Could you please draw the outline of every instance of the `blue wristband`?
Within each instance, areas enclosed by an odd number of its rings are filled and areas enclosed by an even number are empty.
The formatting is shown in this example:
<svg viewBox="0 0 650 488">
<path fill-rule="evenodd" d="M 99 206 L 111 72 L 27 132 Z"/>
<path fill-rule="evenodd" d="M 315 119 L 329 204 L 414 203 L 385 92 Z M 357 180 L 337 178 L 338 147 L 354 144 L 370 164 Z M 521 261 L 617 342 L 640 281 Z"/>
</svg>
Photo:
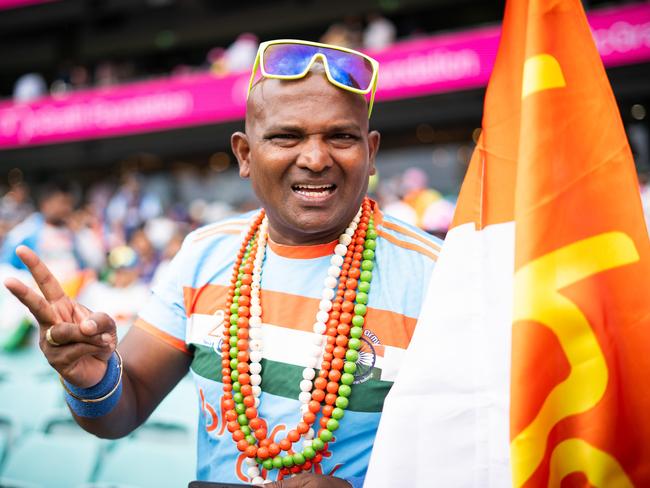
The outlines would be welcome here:
<svg viewBox="0 0 650 488">
<path fill-rule="evenodd" d="M 100 382 L 94 386 L 89 388 L 81 388 L 73 385 L 62 379 L 65 390 L 65 398 L 67 403 L 75 414 L 81 417 L 96 418 L 105 415 L 111 411 L 119 401 L 122 390 L 122 383 L 121 379 L 122 371 L 122 363 L 121 359 L 115 351 L 108 361 L 106 373 Z"/>
</svg>

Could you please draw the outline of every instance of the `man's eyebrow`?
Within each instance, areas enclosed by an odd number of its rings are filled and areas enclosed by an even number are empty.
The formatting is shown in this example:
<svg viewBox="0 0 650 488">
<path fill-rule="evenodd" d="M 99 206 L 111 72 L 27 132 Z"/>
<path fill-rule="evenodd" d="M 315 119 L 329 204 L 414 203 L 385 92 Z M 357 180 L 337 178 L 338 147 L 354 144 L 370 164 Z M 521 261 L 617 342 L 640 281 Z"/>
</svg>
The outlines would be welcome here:
<svg viewBox="0 0 650 488">
<path fill-rule="evenodd" d="M 284 124 L 275 124 L 277 125 L 272 125 L 266 128 L 264 132 L 266 133 L 273 132 L 286 132 L 301 133 L 305 131 L 300 125 Z"/>
</svg>

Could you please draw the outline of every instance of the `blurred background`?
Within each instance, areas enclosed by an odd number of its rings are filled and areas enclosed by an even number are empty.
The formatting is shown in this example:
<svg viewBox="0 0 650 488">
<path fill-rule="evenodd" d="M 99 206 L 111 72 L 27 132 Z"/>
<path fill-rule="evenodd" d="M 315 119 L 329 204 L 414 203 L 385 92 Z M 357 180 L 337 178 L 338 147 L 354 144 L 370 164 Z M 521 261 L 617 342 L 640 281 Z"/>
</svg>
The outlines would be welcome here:
<svg viewBox="0 0 650 488">
<path fill-rule="evenodd" d="M 378 95 L 370 126 L 382 132 L 382 144 L 370 190 L 385 211 L 443 238 L 453 215 L 455 200 L 480 129 L 484 92 L 496 53 L 503 3 L 472 0 L 330 0 L 326 2 L 287 0 L 235 2 L 200 0 L 0 0 L 0 276 L 25 276 L 12 251 L 19 242 L 35 246 L 70 293 L 92 308 L 100 308 L 116 317 L 121 335 L 128 329 L 149 288 L 191 229 L 258 206 L 248 183 L 239 179 L 229 142 L 231 132 L 242 129 L 247 82 L 259 41 L 277 38 L 297 38 L 343 45 L 368 52 L 380 61 Z M 196 399 L 190 383 L 184 380 L 143 428 L 124 441 L 100 441 L 77 430 L 66 413 L 56 378 L 41 358 L 32 321 L 2 288 L 0 300 L 0 486 L 181 486 L 193 473 L 196 415 L 210 415 Z M 646 216 L 650 220 L 650 19 L 650 2 L 583 0 L 597 46 L 606 67 L 635 158 Z M 73 458 L 77 469 L 63 469 Z"/>
</svg>

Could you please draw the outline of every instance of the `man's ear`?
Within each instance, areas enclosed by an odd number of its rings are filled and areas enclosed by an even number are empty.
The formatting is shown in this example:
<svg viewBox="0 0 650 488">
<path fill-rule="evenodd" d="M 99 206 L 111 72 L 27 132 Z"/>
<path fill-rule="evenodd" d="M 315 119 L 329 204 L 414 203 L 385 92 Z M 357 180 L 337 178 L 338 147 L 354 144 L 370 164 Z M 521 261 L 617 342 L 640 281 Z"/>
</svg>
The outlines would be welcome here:
<svg viewBox="0 0 650 488">
<path fill-rule="evenodd" d="M 370 163 L 369 174 L 373 176 L 376 172 L 375 161 L 376 155 L 378 151 L 380 143 L 380 133 L 374 130 L 369 132 L 368 137 L 369 165 Z"/>
<path fill-rule="evenodd" d="M 242 132 L 238 131 L 231 135 L 231 145 L 232 151 L 237 159 L 239 166 L 239 173 L 241 178 L 248 178 L 250 175 L 250 145 L 246 134 Z"/>
</svg>

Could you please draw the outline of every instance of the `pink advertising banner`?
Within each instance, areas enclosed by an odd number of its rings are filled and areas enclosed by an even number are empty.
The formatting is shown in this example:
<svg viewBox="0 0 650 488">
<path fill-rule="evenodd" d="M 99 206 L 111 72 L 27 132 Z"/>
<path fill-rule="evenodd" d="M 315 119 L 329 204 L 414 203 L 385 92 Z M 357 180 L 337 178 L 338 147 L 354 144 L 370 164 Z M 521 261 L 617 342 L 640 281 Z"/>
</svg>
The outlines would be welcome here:
<svg viewBox="0 0 650 488">
<path fill-rule="evenodd" d="M 24 7 L 32 5 L 51 2 L 56 0 L 0 0 L 0 10 L 12 9 L 15 8 Z"/>
<path fill-rule="evenodd" d="M 56 97 L 48 97 L 28 104 L 0 103 L 0 149 L 142 133 L 243 119 L 245 108 L 245 96 L 249 74 L 242 73 L 221 77 L 203 73 L 78 92 Z M 380 63 L 379 86 L 376 100 L 394 100 L 480 87 L 487 83 L 493 66 L 500 34 L 500 27 L 491 27 L 439 35 L 398 43 L 385 50 L 371 53 Z M 650 1 L 615 9 L 592 11 L 589 17 L 596 44 L 607 67 L 650 61 Z"/>
</svg>

